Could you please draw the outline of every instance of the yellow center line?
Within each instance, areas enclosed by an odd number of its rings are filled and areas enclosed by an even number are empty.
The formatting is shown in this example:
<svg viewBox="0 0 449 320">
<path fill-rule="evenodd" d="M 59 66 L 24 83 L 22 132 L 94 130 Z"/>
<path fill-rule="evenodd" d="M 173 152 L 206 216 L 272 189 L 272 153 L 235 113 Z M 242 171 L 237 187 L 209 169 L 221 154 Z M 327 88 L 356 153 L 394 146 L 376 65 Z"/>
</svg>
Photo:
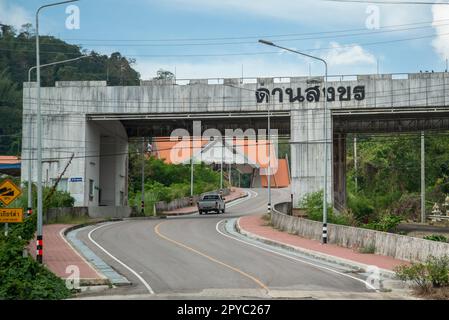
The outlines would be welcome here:
<svg viewBox="0 0 449 320">
<path fill-rule="evenodd" d="M 181 247 L 187 250 L 195 253 L 206 258 L 211 261 L 223 266 L 248 278 L 253 281 L 262 288 L 268 292 L 270 291 L 267 286 L 261 281 L 255 277 L 237 268 L 223 262 L 217 259 L 195 249 L 187 245 L 170 238 L 162 234 L 159 230 L 160 225 L 166 222 L 161 222 L 155 226 L 154 230 L 156 234 L 160 237 Z"/>
</svg>

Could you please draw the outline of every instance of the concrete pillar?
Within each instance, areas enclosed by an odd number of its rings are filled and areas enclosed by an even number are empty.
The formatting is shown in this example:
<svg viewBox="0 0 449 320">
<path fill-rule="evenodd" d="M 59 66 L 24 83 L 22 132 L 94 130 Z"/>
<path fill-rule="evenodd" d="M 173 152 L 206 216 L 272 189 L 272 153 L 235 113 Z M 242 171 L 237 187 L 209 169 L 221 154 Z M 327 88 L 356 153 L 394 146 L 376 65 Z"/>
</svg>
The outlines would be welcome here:
<svg viewBox="0 0 449 320">
<path fill-rule="evenodd" d="M 292 183 L 293 203 L 296 208 L 299 202 L 306 194 L 322 190 L 324 185 L 324 142 L 323 135 L 324 115 L 323 108 L 309 108 L 291 111 L 291 167 Z M 326 140 L 329 146 L 328 158 L 327 161 L 328 169 L 327 186 L 328 202 L 331 203 L 333 199 L 332 174 L 332 137 L 331 118 L 329 110 L 327 113 L 327 135 Z"/>
</svg>

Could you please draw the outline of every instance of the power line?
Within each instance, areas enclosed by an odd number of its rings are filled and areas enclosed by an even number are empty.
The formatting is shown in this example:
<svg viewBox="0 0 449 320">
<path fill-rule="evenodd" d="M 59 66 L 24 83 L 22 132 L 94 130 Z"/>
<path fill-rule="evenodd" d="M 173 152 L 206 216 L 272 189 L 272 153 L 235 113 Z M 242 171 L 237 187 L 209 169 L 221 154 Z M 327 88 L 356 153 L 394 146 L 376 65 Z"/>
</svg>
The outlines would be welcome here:
<svg viewBox="0 0 449 320">
<path fill-rule="evenodd" d="M 212 54 L 130 54 L 122 53 L 123 56 L 132 57 L 161 57 L 165 58 L 182 57 L 214 57 L 237 56 L 244 56 L 267 55 L 279 54 L 279 51 L 264 51 L 260 52 L 241 52 Z M 436 36 L 443 37 L 449 35 L 449 33 L 440 33 L 442 34 L 435 35 L 435 34 L 416 37 L 403 38 L 399 39 L 381 41 L 360 43 L 356 44 L 344 44 L 339 46 L 338 48 L 347 48 L 363 46 L 370 46 L 393 43 L 404 42 L 436 37 Z M 312 48 L 302 49 L 302 51 L 312 52 L 319 51 L 333 50 L 336 48 L 332 46 L 330 47 L 316 48 Z M 53 53 L 57 54 L 62 53 L 66 55 L 79 55 L 79 53 L 68 53 L 60 51 L 40 51 L 43 53 Z M 17 51 L 14 49 L 10 49 L 0 48 L 0 51 Z M 35 52 L 32 50 L 20 50 L 23 52 Z"/>
<path fill-rule="evenodd" d="M 240 41 L 236 42 L 227 42 L 205 43 L 181 43 L 159 44 L 146 44 L 124 43 L 120 44 L 114 43 L 98 43 L 100 44 L 90 43 L 87 44 L 79 43 L 75 45 L 82 47 L 87 45 L 94 46 L 101 46 L 114 47 L 118 46 L 135 47 L 174 47 L 197 46 L 212 46 L 231 45 L 250 44 L 254 45 L 258 45 L 258 43 L 253 41 Z M 297 41 L 311 40 L 331 38 L 357 37 L 360 36 L 371 36 L 381 34 L 396 32 L 400 32 L 434 27 L 439 26 L 448 26 L 449 24 L 443 24 L 435 25 L 433 24 L 429 26 L 422 26 L 398 29 L 377 31 L 372 31 L 346 34 L 328 35 L 298 38 L 284 39 L 274 39 L 278 42 Z"/>
<path fill-rule="evenodd" d="M 253 36 L 231 37 L 203 38 L 184 38 L 162 39 L 110 39 L 88 38 L 66 38 L 63 40 L 72 41 L 102 41 L 106 42 L 108 41 L 131 42 L 166 42 L 189 41 L 207 41 L 230 40 L 250 39 L 271 38 L 280 38 L 287 37 L 306 36 L 324 34 L 342 33 L 346 32 L 361 31 L 366 31 L 366 28 L 354 28 L 350 29 L 346 29 L 334 30 L 300 33 L 281 34 L 273 35 L 257 35 Z M 379 29 L 384 29 L 407 26 L 425 24 L 431 24 L 438 23 L 443 21 L 447 21 L 449 19 L 438 19 L 440 20 L 418 22 L 403 24 L 399 24 L 383 26 L 379 27 Z"/>
<path fill-rule="evenodd" d="M 398 5 L 448 5 L 449 3 L 440 2 L 436 2 L 414 1 L 395 1 L 373 0 L 365 0 L 367 1 L 359 0 L 320 0 L 323 1 L 330 2 L 351 3 L 375 4 L 379 4 Z"/>
</svg>

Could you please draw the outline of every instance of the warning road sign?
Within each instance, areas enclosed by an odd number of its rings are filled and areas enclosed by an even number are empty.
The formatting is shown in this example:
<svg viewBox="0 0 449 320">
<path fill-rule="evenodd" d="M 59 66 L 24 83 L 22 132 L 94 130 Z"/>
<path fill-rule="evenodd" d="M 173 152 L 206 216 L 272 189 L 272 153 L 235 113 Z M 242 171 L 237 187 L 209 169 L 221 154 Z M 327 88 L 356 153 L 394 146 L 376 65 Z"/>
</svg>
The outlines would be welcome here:
<svg viewBox="0 0 449 320">
<path fill-rule="evenodd" d="M 8 205 L 12 202 L 18 197 L 19 197 L 21 193 L 21 189 L 14 184 L 11 180 L 7 179 L 0 184 L 0 201 L 2 202 L 6 205 Z"/>
<path fill-rule="evenodd" d="M 0 223 L 19 223 L 23 222 L 23 209 L 21 208 L 0 208 Z"/>
</svg>

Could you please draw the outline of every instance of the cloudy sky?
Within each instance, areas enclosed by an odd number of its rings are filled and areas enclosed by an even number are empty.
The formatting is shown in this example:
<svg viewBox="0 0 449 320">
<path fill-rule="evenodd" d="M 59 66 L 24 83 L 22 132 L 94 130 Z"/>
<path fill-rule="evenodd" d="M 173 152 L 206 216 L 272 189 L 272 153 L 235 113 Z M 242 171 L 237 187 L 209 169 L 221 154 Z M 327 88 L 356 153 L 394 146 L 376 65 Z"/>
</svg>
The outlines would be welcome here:
<svg viewBox="0 0 449 320">
<path fill-rule="evenodd" d="M 257 43 L 261 37 L 283 46 L 299 50 L 324 58 L 329 62 L 329 74 L 348 74 L 385 73 L 417 72 L 428 70 L 443 71 L 446 67 L 446 59 L 449 55 L 449 5 L 402 5 L 358 3 L 344 3 L 316 0 L 200 0 L 83 0 L 77 3 L 80 14 L 80 29 L 68 29 L 66 23 L 69 16 L 64 6 L 47 9 L 41 13 L 41 33 L 57 36 L 72 44 L 79 44 L 86 49 L 106 53 L 117 51 L 130 58 L 136 59 L 135 67 L 145 80 L 154 76 L 157 70 L 162 68 L 176 73 L 177 79 L 236 77 L 293 76 L 322 74 L 323 70 L 321 65 L 308 59 Z M 29 22 L 33 23 L 35 10 L 41 5 L 50 2 L 38 0 L 0 0 L 0 23 L 13 24 L 18 30 L 22 24 Z"/>
</svg>

